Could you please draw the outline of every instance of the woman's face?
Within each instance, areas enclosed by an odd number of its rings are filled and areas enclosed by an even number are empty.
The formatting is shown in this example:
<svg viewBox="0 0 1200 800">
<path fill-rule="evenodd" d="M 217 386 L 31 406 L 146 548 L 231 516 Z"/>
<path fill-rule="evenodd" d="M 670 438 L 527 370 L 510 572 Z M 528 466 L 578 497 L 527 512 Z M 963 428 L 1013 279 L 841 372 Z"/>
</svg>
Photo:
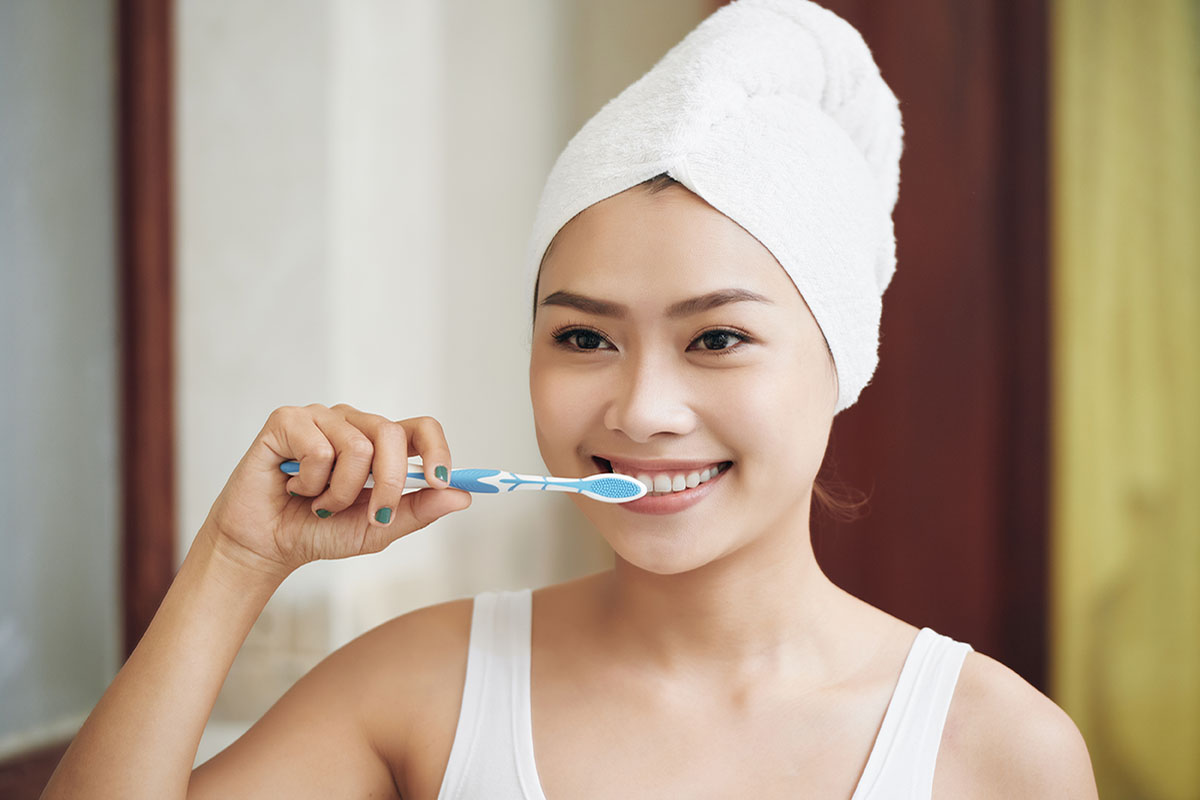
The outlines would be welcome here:
<svg viewBox="0 0 1200 800">
<path fill-rule="evenodd" d="M 702 474 L 702 466 L 733 462 L 715 478 L 688 491 L 690 504 L 682 494 L 649 503 L 609 504 L 571 496 L 620 558 L 652 573 L 673 574 L 699 567 L 766 535 L 806 535 L 812 485 L 823 458 L 836 402 L 836 379 L 823 336 L 796 287 L 769 251 L 746 231 L 691 192 L 676 186 L 654 195 L 635 187 L 586 209 L 560 231 L 540 274 L 530 367 L 530 388 L 538 445 L 551 475 L 586 476 L 607 470 L 604 459 L 626 474 Z M 763 298 L 670 312 L 678 303 L 724 290 L 741 290 Z M 613 306 L 611 313 L 575 307 L 567 293 Z"/>
</svg>

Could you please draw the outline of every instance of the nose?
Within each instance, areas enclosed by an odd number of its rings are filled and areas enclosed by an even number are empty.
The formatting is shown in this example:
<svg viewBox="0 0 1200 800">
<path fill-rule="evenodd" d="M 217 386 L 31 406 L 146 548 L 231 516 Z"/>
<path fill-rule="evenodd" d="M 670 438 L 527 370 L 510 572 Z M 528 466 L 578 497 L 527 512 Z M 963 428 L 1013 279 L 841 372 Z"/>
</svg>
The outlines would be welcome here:
<svg viewBox="0 0 1200 800">
<path fill-rule="evenodd" d="M 610 386 L 604 420 L 607 429 L 622 432 L 634 442 L 644 443 L 661 434 L 687 434 L 696 428 L 696 416 L 692 407 L 693 395 L 680 364 L 671 363 L 668 356 L 662 358 L 644 351 L 639 355 L 623 360 Z"/>
</svg>

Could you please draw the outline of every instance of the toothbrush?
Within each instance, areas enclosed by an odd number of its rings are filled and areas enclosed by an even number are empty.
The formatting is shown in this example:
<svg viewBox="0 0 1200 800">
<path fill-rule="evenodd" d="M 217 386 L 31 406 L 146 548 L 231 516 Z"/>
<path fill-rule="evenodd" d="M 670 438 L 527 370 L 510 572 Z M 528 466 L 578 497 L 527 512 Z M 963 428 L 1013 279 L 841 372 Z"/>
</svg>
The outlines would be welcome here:
<svg viewBox="0 0 1200 800">
<path fill-rule="evenodd" d="M 565 478 L 528 475 L 495 469 L 457 468 L 450 471 L 449 486 L 473 493 L 496 493 L 528 490 L 574 492 L 602 502 L 613 503 L 629 502 L 643 497 L 650 490 L 634 477 L 615 473 L 600 473 L 582 478 Z M 423 471 L 408 471 L 404 488 L 428 488 L 432 485 L 425 480 Z M 280 469 L 284 474 L 295 475 L 299 470 L 299 461 L 292 460 L 281 463 Z M 369 475 L 363 488 L 374 487 L 373 476 Z M 409 467 L 423 467 L 410 462 Z"/>
</svg>

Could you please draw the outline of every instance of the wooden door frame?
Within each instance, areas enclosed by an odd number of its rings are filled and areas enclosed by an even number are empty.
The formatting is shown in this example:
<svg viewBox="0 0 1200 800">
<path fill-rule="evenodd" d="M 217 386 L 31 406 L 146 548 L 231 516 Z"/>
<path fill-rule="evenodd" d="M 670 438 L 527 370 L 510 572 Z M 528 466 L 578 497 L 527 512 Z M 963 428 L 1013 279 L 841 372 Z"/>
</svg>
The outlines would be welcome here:
<svg viewBox="0 0 1200 800">
<path fill-rule="evenodd" d="M 149 625 L 175 574 L 175 510 L 173 188 L 173 0 L 119 0 L 119 228 L 121 328 L 122 559 L 122 633 L 125 656 L 130 654 Z"/>
</svg>

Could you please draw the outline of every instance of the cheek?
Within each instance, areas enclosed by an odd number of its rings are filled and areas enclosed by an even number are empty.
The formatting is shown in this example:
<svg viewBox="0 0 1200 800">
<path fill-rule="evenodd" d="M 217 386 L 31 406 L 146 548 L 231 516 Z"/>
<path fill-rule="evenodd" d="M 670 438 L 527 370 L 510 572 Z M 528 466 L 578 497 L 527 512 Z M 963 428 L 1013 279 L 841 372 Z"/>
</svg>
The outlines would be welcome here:
<svg viewBox="0 0 1200 800">
<path fill-rule="evenodd" d="M 735 446 L 752 463 L 762 457 L 764 461 L 775 461 L 782 441 L 786 439 L 793 420 L 790 397 L 790 388 L 780 383 L 780 376 L 765 373 L 750 381 L 744 381 L 736 387 L 730 386 L 727 391 L 713 394 L 717 400 L 709 419 L 722 419 L 723 438 Z"/>
<path fill-rule="evenodd" d="M 587 412 L 587 398 L 594 395 L 590 388 L 592 382 L 588 378 L 573 370 L 550 367 L 535 367 L 531 369 L 530 386 L 531 400 L 535 415 L 540 419 L 545 418 L 548 424 L 554 419 L 576 417 Z"/>
<path fill-rule="evenodd" d="M 725 395 L 731 425 L 727 432 L 749 458 L 753 480 L 803 486 L 814 479 L 823 460 L 832 418 L 832 404 L 828 402 L 824 373 L 790 368 L 764 372 L 754 386 L 747 386 L 735 396 Z"/>
<path fill-rule="evenodd" d="M 583 431 L 588 429 L 597 407 L 593 382 L 575 370 L 565 369 L 539 364 L 535 361 L 531 363 L 530 376 L 530 392 L 533 415 L 540 446 L 545 454 L 547 447 L 580 441 Z"/>
</svg>

